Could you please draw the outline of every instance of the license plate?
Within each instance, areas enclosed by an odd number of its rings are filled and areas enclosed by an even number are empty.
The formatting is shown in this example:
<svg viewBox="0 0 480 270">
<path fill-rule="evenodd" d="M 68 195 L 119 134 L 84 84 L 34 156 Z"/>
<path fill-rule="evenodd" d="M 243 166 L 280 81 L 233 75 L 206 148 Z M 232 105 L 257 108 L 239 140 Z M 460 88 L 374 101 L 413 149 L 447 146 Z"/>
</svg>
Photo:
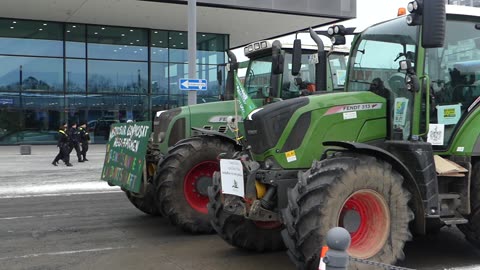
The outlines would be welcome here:
<svg viewBox="0 0 480 270">
<path fill-rule="evenodd" d="M 222 188 L 222 193 L 244 197 L 244 185 L 243 172 L 243 168 L 242 164 L 240 160 L 226 159 L 220 159 L 221 184 Z"/>
</svg>

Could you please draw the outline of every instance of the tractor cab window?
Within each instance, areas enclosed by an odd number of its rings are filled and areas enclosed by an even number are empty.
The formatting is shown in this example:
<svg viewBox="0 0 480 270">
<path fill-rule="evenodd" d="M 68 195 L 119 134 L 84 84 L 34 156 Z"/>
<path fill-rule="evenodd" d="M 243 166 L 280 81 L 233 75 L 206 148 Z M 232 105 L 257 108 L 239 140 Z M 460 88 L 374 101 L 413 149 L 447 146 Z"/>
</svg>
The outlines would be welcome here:
<svg viewBox="0 0 480 270">
<path fill-rule="evenodd" d="M 416 54 L 417 34 L 418 28 L 406 25 L 405 18 L 398 18 L 385 23 L 371 27 L 361 34 L 352 52 L 351 58 L 349 63 L 350 67 L 350 72 L 348 76 L 349 84 L 348 91 L 370 91 L 385 98 L 392 109 L 390 116 L 391 126 L 396 134 L 403 134 L 402 139 L 408 139 L 410 132 L 410 121 L 412 113 L 413 100 L 413 96 L 411 92 L 407 91 L 405 83 L 405 72 L 400 70 L 399 65 L 400 61 L 408 59 L 414 64 L 416 59 Z"/>
<path fill-rule="evenodd" d="M 272 65 L 272 55 L 267 55 L 269 56 L 260 57 L 256 59 L 251 60 L 250 66 L 248 67 L 247 72 L 245 78 L 245 87 L 249 96 L 255 98 L 261 94 L 263 89 L 269 88 L 271 84 L 270 81 L 271 77 Z"/>
<path fill-rule="evenodd" d="M 332 81 L 333 86 L 332 84 L 333 89 L 341 89 L 343 88 L 345 84 L 346 74 L 348 59 L 348 54 L 339 52 L 333 52 L 328 55 L 328 61 L 329 69 Z"/>
<path fill-rule="evenodd" d="M 318 57 L 316 52 L 307 53 L 303 52 L 301 62 L 302 63 L 299 74 L 296 76 L 291 75 L 292 67 L 292 53 L 287 51 L 285 54 L 285 58 L 283 75 L 282 84 L 282 93 L 281 97 L 284 99 L 287 99 L 304 95 L 316 91 L 315 86 L 315 65 L 317 61 Z"/>
<path fill-rule="evenodd" d="M 480 101 L 480 30 L 476 29 L 474 25 L 480 22 L 478 18 L 461 21 L 454 17 L 449 17 L 446 26 L 446 38 L 443 48 L 437 48 L 427 49 L 426 56 L 426 71 L 430 80 L 431 103 L 430 118 L 430 136 L 437 136 L 439 140 L 432 140 L 432 144 L 437 148 L 445 148 L 450 141 L 458 123 L 471 111 L 476 103 Z"/>
</svg>

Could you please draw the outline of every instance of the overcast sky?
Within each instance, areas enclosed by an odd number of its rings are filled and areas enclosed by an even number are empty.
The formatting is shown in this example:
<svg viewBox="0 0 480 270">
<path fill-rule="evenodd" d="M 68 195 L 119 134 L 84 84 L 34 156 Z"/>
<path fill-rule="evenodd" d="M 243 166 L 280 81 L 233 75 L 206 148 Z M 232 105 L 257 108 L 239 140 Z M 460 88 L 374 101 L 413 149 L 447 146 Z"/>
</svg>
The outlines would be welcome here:
<svg viewBox="0 0 480 270">
<path fill-rule="evenodd" d="M 357 18 L 341 23 L 347 27 L 356 27 L 357 31 L 361 31 L 370 25 L 396 17 L 397 15 L 398 8 L 402 7 L 406 8 L 407 4 L 411 1 L 403 0 L 357 0 Z M 239 61 L 243 61 L 247 60 L 243 53 L 243 48 L 240 48 L 233 51 L 236 54 Z M 278 38 L 282 42 L 289 41 L 293 41 L 293 36 L 288 36 L 284 38 Z M 314 44 L 313 41 L 308 41 L 304 42 Z M 318 29 L 326 29 L 326 27 Z M 302 44 L 304 41 L 302 39 Z"/>
<path fill-rule="evenodd" d="M 411 1 L 401 0 L 357 0 L 357 19 L 350 20 L 345 22 L 344 25 L 351 27 L 356 26 L 363 29 L 373 24 L 396 17 L 397 15 L 398 8 L 402 7 L 406 8 L 407 4 Z"/>
</svg>

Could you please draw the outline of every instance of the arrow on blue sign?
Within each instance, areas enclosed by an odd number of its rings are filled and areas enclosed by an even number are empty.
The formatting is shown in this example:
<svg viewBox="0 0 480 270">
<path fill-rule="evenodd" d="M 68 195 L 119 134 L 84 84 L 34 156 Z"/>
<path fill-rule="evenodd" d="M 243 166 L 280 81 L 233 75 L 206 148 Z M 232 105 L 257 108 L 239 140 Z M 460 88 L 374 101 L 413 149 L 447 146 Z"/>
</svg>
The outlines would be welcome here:
<svg viewBox="0 0 480 270">
<path fill-rule="evenodd" d="M 203 79 L 180 79 L 179 82 L 180 90 L 200 90 L 204 91 L 207 90 L 207 80 Z"/>
<path fill-rule="evenodd" d="M 14 102 L 13 98 L 0 98 L 0 105 L 13 105 L 14 103 Z"/>
</svg>

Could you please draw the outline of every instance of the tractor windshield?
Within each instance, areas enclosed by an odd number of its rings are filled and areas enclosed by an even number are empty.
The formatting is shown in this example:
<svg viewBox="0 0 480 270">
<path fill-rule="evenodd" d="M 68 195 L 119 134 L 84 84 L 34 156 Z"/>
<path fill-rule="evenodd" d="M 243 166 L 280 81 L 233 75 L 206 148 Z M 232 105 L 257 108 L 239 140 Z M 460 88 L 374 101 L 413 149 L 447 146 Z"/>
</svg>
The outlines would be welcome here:
<svg viewBox="0 0 480 270">
<path fill-rule="evenodd" d="M 281 94 L 280 98 L 287 99 L 300 96 L 303 90 L 311 91 L 315 91 L 315 62 L 317 51 L 303 52 L 301 61 L 302 63 L 299 74 L 295 77 L 291 75 L 292 65 L 292 52 L 288 50 L 289 51 L 284 51 L 284 65 Z M 251 60 L 250 64 L 245 77 L 245 87 L 249 96 L 253 98 L 262 96 L 262 89 L 268 89 L 271 85 L 272 55 L 268 55 Z"/>
<path fill-rule="evenodd" d="M 282 86 L 281 98 L 286 99 L 297 97 L 301 95 L 303 91 L 315 91 L 315 59 L 317 59 L 317 51 L 303 51 L 301 59 L 301 67 L 298 75 L 294 77 L 291 73 L 292 69 L 292 54 L 289 50 L 285 54 L 285 59 L 283 75 Z"/>
<path fill-rule="evenodd" d="M 331 75 L 333 89 L 343 89 L 343 88 L 345 84 L 346 74 L 348 59 L 348 55 L 347 53 L 337 52 L 333 51 L 335 52 L 331 52 L 328 56 L 329 71 Z"/>
<path fill-rule="evenodd" d="M 402 92 L 406 90 L 404 82 L 405 74 L 399 73 L 399 63 L 401 60 L 410 59 L 414 64 L 416 55 L 417 33 L 417 27 L 412 27 L 407 25 L 404 18 L 398 18 L 385 23 L 370 27 L 361 35 L 357 41 L 350 60 L 349 86 L 348 91 L 371 91 L 381 95 L 387 98 L 393 98 L 388 94 L 400 95 L 405 96 Z"/>
<path fill-rule="evenodd" d="M 250 97 L 255 98 L 257 94 L 261 94 L 261 90 L 265 88 L 269 88 L 271 83 L 270 83 L 272 67 L 272 56 L 270 55 L 265 56 L 254 59 L 251 60 L 245 78 L 245 88 L 247 92 Z"/>
<path fill-rule="evenodd" d="M 402 134 L 403 139 L 407 139 L 410 134 L 410 121 L 413 110 L 413 96 L 411 92 L 407 91 L 405 83 L 405 72 L 400 70 L 399 62 L 403 60 L 410 60 L 414 68 L 416 59 L 417 38 L 418 27 L 408 26 L 404 17 L 379 24 L 371 27 L 362 33 L 356 42 L 350 58 L 348 80 L 348 91 L 370 91 L 385 98 L 389 104 L 391 108 L 396 108 L 390 111 L 391 126 L 398 134 Z"/>
<path fill-rule="evenodd" d="M 443 140 L 437 141 L 435 147 L 440 147 L 448 145 L 457 125 L 465 115 L 469 113 L 480 100 L 480 31 L 475 26 L 480 23 L 479 17 L 461 17 L 457 15 L 451 15 L 447 18 L 446 31 L 446 37 L 444 47 L 428 49 L 426 55 L 426 71 L 431 81 L 430 89 L 433 100 L 430 113 L 430 124 L 435 124 L 429 129 L 437 129 L 439 133 L 443 134 Z"/>
</svg>

